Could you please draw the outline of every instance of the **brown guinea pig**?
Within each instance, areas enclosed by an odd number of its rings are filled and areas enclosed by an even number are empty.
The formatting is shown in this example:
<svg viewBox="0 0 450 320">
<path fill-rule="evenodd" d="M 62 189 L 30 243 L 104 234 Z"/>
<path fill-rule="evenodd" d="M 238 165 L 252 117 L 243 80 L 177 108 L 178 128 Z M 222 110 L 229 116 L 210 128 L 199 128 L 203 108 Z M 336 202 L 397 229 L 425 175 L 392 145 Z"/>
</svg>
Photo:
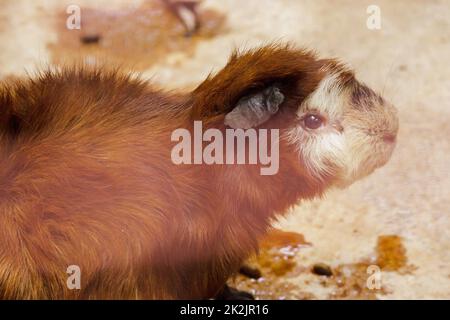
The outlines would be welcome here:
<svg viewBox="0 0 450 320">
<path fill-rule="evenodd" d="M 393 150 L 398 127 L 396 112 L 392 105 L 356 79 L 353 73 L 335 60 L 319 59 L 311 52 L 280 45 L 274 45 L 233 55 L 223 70 L 205 80 L 196 90 L 184 96 L 157 91 L 144 82 L 119 73 L 102 69 L 74 68 L 44 72 L 31 79 L 14 81 L 0 87 L 0 298 L 7 299 L 154 299 L 206 299 L 217 295 L 230 275 L 238 270 L 243 260 L 256 251 L 258 241 L 266 232 L 272 220 L 303 199 L 319 196 L 329 187 L 347 185 L 386 163 Z M 278 156 L 275 171 L 262 175 L 261 166 L 253 163 L 195 161 L 180 163 L 172 158 L 178 145 L 173 132 L 193 134 L 199 122 L 204 130 L 212 129 L 216 138 L 230 130 L 276 130 L 278 140 L 271 140 L 269 149 Z M 203 137 L 197 145 L 180 156 L 188 159 L 197 155 L 212 139 Z M 68 286 L 68 266 L 78 267 L 80 286 L 75 288 Z M 252 151 L 249 144 L 242 147 L 247 157 Z M 232 150 L 222 146 L 215 152 Z"/>
</svg>

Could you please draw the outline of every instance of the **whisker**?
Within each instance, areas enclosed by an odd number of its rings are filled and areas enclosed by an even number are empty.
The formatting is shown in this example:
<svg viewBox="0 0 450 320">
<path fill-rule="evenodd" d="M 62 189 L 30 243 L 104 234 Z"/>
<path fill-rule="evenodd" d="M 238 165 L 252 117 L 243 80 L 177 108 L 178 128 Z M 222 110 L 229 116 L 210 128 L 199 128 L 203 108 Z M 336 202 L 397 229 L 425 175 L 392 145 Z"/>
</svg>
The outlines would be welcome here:
<svg viewBox="0 0 450 320">
<path fill-rule="evenodd" d="M 384 83 L 381 92 L 381 96 L 385 97 L 385 91 L 387 87 L 389 79 L 389 78 L 392 74 L 394 70 L 394 66 L 397 61 L 398 61 L 398 57 L 400 54 L 400 49 L 398 49 L 391 63 L 387 73 L 385 77 Z M 391 97 L 388 97 L 388 100 L 392 100 Z M 396 90 L 392 91 L 395 92 L 395 91 Z M 397 85 L 398 87 L 398 84 Z"/>
</svg>

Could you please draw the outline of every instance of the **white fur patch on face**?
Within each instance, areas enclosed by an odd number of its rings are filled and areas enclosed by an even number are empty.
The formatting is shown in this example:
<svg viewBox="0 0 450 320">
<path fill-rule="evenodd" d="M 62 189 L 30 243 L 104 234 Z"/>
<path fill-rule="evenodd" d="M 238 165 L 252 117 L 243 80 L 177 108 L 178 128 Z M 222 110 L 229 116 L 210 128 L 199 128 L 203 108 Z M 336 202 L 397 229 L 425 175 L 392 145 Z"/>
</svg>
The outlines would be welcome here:
<svg viewBox="0 0 450 320">
<path fill-rule="evenodd" d="M 326 176 L 334 176 L 339 173 L 335 171 L 345 168 L 346 152 L 346 146 L 344 137 L 340 134 L 336 132 L 323 132 L 322 134 L 312 135 L 307 132 L 303 128 L 299 126 L 288 131 L 286 137 L 287 141 L 296 146 L 297 152 L 298 152 L 302 163 L 306 166 L 307 172 L 313 177 L 319 180 L 323 180 Z"/>
<path fill-rule="evenodd" d="M 307 130 L 300 125 L 290 130 L 286 133 L 286 138 L 288 142 L 296 146 L 302 162 L 306 167 L 307 170 L 315 179 L 322 180 L 326 177 L 340 175 L 346 168 L 347 157 L 346 156 L 347 147 L 344 135 L 332 125 L 341 117 L 343 105 L 346 103 L 346 96 L 339 82 L 339 73 L 333 73 L 326 76 L 319 84 L 317 88 L 302 104 L 298 109 L 296 114 L 300 118 L 311 111 L 318 112 L 327 118 L 327 124 L 323 127 L 316 130 Z"/>
</svg>

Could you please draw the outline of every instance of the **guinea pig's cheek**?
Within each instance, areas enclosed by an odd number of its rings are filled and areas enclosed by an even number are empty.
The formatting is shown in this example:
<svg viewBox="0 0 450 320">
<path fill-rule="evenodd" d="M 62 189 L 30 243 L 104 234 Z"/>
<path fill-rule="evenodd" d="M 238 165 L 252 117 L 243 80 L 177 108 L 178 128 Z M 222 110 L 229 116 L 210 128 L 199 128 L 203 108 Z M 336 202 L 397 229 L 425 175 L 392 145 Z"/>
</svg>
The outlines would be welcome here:
<svg viewBox="0 0 450 320">
<path fill-rule="evenodd" d="M 337 181 L 337 185 L 340 187 L 346 187 L 365 174 L 363 172 L 368 168 L 365 168 L 364 164 L 370 149 L 367 145 L 370 142 L 365 140 L 366 137 L 358 131 L 347 127 L 343 136 L 344 144 L 342 155 L 342 168 L 341 175 Z"/>
<path fill-rule="evenodd" d="M 300 165 L 302 165 L 310 176 L 321 181 L 340 179 L 345 168 L 345 155 L 346 149 L 344 136 L 336 132 L 323 132 L 319 134 L 308 133 L 300 127 L 291 129 L 287 136 L 287 141 L 294 146 L 298 153 Z"/>
</svg>

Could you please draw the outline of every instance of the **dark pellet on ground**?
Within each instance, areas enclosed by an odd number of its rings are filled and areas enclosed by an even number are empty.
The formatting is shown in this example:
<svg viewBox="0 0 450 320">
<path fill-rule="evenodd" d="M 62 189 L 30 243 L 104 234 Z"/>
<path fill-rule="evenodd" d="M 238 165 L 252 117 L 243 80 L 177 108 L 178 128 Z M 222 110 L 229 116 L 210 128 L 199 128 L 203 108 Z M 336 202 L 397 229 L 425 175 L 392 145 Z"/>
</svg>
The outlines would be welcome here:
<svg viewBox="0 0 450 320">
<path fill-rule="evenodd" d="M 100 35 L 85 35 L 80 38 L 80 39 L 83 44 L 97 44 L 100 40 Z"/>
<path fill-rule="evenodd" d="M 240 268 L 239 272 L 243 275 L 249 278 L 253 279 L 257 279 L 261 278 L 262 275 L 260 270 L 256 268 L 251 267 L 247 265 L 245 265 Z"/>
<path fill-rule="evenodd" d="M 325 276 L 329 277 L 333 275 L 333 273 L 331 269 L 328 265 L 322 263 L 318 263 L 313 266 L 312 271 L 313 273 L 318 275 Z"/>
</svg>

